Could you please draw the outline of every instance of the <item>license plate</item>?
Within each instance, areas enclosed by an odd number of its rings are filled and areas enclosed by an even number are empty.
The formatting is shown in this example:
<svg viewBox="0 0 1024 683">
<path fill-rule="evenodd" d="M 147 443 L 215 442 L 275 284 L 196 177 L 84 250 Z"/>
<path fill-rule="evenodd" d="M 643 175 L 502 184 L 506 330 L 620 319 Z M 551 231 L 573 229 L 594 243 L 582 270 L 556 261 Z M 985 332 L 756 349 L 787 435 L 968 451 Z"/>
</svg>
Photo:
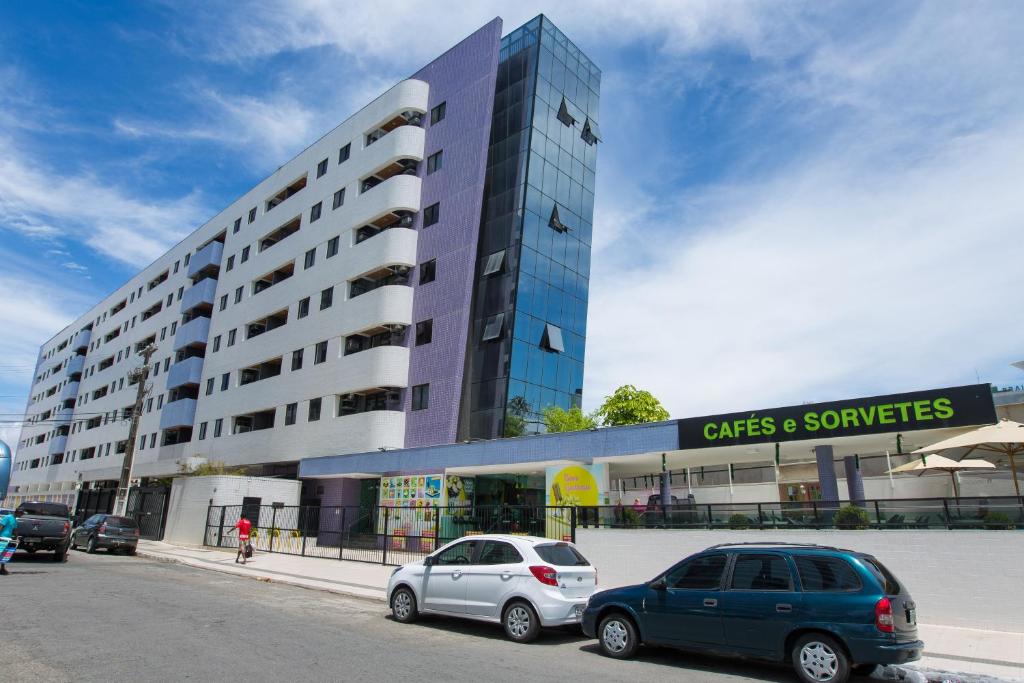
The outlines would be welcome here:
<svg viewBox="0 0 1024 683">
<path fill-rule="evenodd" d="M 577 605 L 575 608 L 575 614 L 576 618 L 581 618 L 584 610 L 584 607 L 581 605 Z"/>
</svg>

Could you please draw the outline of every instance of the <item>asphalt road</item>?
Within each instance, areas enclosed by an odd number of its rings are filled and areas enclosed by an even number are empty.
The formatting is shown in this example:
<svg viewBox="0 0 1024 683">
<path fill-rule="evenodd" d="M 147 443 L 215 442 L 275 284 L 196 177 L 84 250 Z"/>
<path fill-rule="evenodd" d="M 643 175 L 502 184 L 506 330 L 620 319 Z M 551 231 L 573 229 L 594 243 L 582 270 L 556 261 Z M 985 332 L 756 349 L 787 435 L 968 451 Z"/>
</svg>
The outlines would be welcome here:
<svg viewBox="0 0 1024 683">
<path fill-rule="evenodd" d="M 651 681 L 658 680 L 715 681 L 751 680 L 793 683 L 797 680 L 788 668 L 700 656 L 659 649 L 644 649 L 635 660 L 621 662 L 598 655 L 595 643 L 576 632 L 549 630 L 532 644 L 520 645 L 506 641 L 499 627 L 436 617 L 405 626 L 391 620 L 382 604 L 127 556 L 74 552 L 66 564 L 52 563 L 48 554 L 17 558 L 10 566 L 11 576 L 0 577 L 0 679 L 7 681 L 169 681 L 173 680 L 262 681 L 513 681 Z"/>
</svg>

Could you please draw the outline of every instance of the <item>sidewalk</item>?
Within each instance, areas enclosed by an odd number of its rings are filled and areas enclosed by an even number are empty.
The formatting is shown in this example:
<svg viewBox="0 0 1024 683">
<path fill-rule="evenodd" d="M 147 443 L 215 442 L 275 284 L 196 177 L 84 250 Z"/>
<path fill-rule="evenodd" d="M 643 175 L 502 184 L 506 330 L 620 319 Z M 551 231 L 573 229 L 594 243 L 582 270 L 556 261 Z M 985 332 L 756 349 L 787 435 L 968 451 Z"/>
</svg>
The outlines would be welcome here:
<svg viewBox="0 0 1024 683">
<path fill-rule="evenodd" d="M 276 554 L 259 553 L 245 565 L 235 564 L 235 552 L 203 547 L 188 547 L 150 541 L 140 541 L 137 552 L 141 556 L 229 574 L 383 602 L 388 580 L 394 567 L 361 562 L 332 560 Z M 928 680 L 950 680 L 949 676 L 939 675 L 935 672 L 963 673 L 966 679 L 976 680 L 979 676 L 1024 681 L 1024 633 L 989 631 L 937 625 L 919 624 L 920 637 L 926 644 L 925 657 L 912 667 L 927 674 Z"/>
</svg>

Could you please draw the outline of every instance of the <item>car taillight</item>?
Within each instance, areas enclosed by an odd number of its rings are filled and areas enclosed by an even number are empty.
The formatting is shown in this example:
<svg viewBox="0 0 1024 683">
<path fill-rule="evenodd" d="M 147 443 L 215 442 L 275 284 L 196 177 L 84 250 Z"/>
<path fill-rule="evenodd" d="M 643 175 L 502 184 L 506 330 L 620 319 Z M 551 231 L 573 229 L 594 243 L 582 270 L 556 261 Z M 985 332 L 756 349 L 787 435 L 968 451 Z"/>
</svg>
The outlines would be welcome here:
<svg viewBox="0 0 1024 683">
<path fill-rule="evenodd" d="M 888 597 L 884 597 L 875 604 L 875 624 L 878 630 L 885 633 L 890 633 L 894 632 L 894 620 L 891 602 Z"/>
<path fill-rule="evenodd" d="M 100 525 L 99 530 L 98 528 L 99 533 L 105 533 L 108 526 L 104 523 Z"/>
<path fill-rule="evenodd" d="M 543 584 L 553 586 L 557 586 L 558 584 L 556 577 L 557 573 L 554 568 L 546 566 L 530 566 L 529 568 L 534 577 Z"/>
<path fill-rule="evenodd" d="M 138 528 L 137 528 L 135 529 L 134 530 L 134 534 L 137 538 L 140 534 L 140 532 Z"/>
<path fill-rule="evenodd" d="M 65 534 L 69 532 L 70 530 L 70 524 L 69 522 L 65 522 L 63 526 L 63 530 Z"/>
</svg>

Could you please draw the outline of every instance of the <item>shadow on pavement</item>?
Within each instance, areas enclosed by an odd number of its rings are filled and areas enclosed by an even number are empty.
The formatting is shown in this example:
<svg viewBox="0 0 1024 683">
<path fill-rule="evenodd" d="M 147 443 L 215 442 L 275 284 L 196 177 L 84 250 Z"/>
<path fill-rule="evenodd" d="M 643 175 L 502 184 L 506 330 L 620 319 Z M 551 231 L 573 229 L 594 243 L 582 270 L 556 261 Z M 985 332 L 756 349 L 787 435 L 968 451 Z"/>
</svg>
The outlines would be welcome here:
<svg viewBox="0 0 1024 683">
<path fill-rule="evenodd" d="M 661 665 L 680 670 L 710 672 L 735 676 L 761 681 L 768 681 L 776 683 L 795 683 L 799 680 L 789 666 L 771 662 L 716 656 L 669 648 L 648 646 L 643 646 L 637 652 L 633 659 L 653 664 Z M 594 656 L 603 657 L 596 641 L 592 641 L 580 648 L 581 652 L 589 653 Z"/>
<path fill-rule="evenodd" d="M 413 624 L 398 624 L 410 628 L 427 628 L 475 637 L 512 642 L 505 634 L 503 628 L 500 624 L 449 617 L 438 615 L 420 615 Z M 577 627 L 552 627 L 542 629 L 537 639 L 528 646 L 551 646 L 588 640 Z M 388 614 L 385 619 L 395 621 L 392 615 Z"/>
</svg>

